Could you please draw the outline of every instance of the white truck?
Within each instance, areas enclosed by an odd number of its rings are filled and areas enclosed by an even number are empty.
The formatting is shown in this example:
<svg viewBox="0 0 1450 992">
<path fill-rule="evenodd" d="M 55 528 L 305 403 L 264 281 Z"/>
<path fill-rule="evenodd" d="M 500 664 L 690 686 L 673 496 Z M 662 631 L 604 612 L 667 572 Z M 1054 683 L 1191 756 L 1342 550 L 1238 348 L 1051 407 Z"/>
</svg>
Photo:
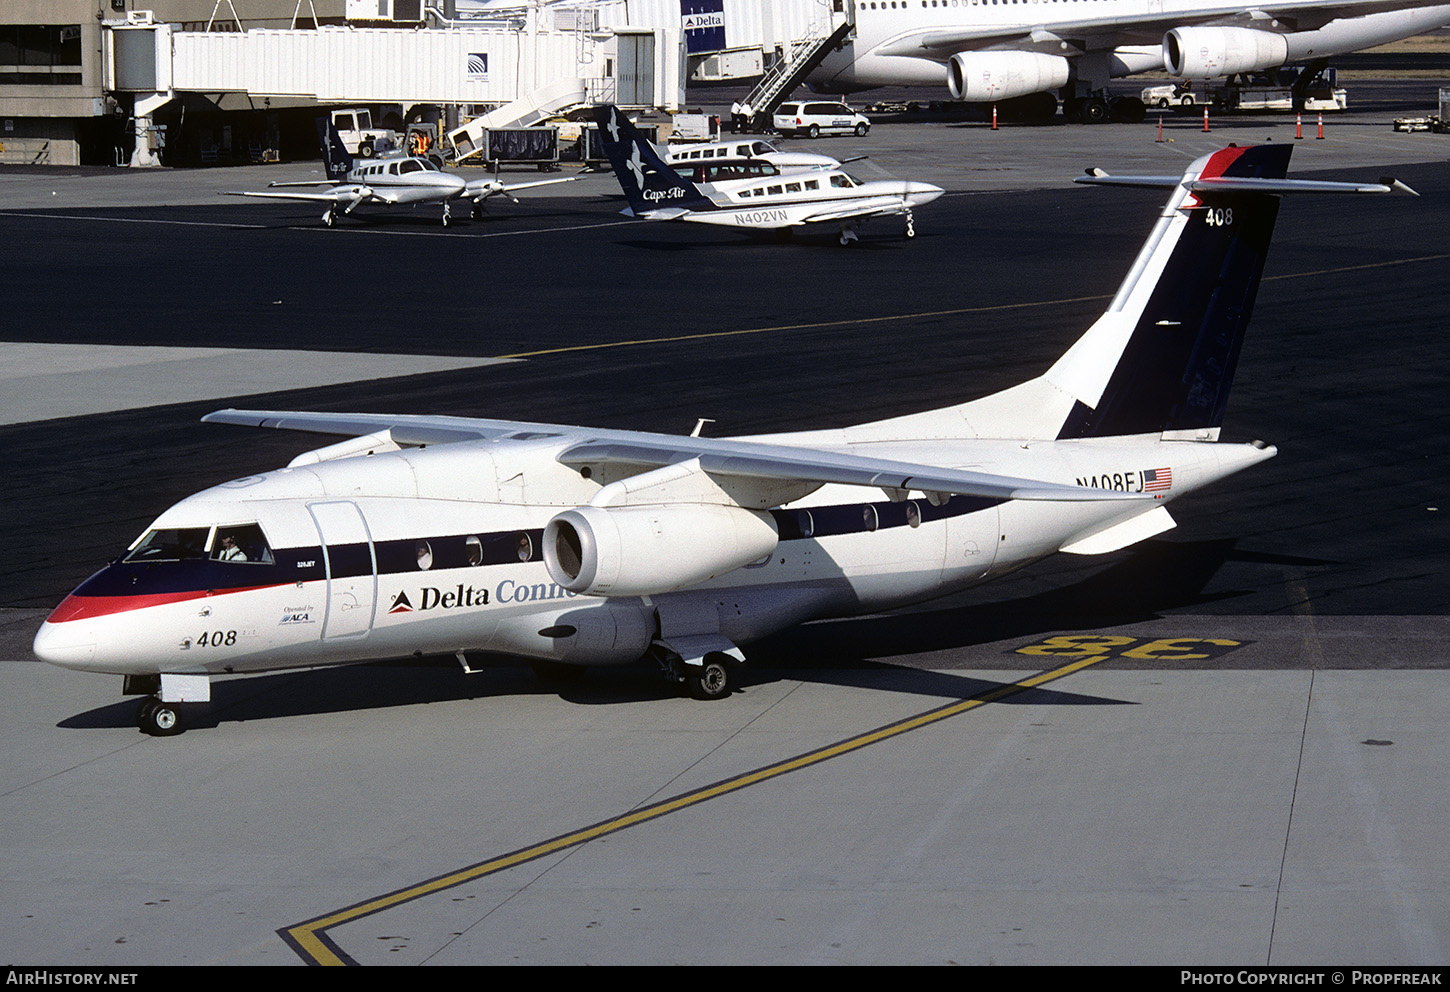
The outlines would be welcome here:
<svg viewBox="0 0 1450 992">
<path fill-rule="evenodd" d="M 390 129 L 374 128 L 370 110 L 363 108 L 346 108 L 331 111 L 332 123 L 349 154 L 364 158 L 369 158 L 398 147 L 399 135 Z"/>
</svg>

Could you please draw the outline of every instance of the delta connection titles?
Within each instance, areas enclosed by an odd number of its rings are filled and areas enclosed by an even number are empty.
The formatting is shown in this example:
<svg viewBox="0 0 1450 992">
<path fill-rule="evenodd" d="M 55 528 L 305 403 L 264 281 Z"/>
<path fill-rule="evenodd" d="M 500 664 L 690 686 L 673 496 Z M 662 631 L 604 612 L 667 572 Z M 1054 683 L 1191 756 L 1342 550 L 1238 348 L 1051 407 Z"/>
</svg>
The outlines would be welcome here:
<svg viewBox="0 0 1450 992">
<path fill-rule="evenodd" d="M 1187 986 L 1211 985 L 1274 986 L 1290 985 L 1295 986 L 1349 985 L 1354 986 L 1443 986 L 1443 973 L 1436 971 L 1365 971 L 1348 969 L 1328 971 L 1266 971 L 1245 969 L 1231 972 L 1188 970 L 1180 971 L 1180 984 Z"/>
</svg>

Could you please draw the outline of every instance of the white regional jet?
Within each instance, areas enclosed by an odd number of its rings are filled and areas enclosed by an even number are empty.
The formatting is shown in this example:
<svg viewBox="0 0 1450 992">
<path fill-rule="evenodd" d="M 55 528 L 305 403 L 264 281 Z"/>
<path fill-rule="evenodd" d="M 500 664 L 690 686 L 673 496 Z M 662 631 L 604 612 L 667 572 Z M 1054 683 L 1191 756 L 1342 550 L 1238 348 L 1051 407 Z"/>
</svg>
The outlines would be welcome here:
<svg viewBox="0 0 1450 992">
<path fill-rule="evenodd" d="M 1057 105 L 1051 91 L 1060 89 L 1068 116 L 1087 122 L 1104 121 L 1114 110 L 1107 92 L 1109 79 L 1162 68 L 1179 79 L 1209 79 L 1274 67 L 1290 62 L 1312 62 L 1419 34 L 1450 22 L 1450 5 L 1422 0 L 1273 0 L 1264 4 L 1229 0 L 987 0 L 848 0 L 854 13 L 855 34 L 807 77 L 817 92 L 842 93 L 885 85 L 948 87 L 953 99 L 987 103 L 1018 99 L 1029 115 L 1051 116 Z M 1126 98 L 1116 109 L 1122 118 L 1132 119 L 1143 111 L 1141 100 Z"/>
<path fill-rule="evenodd" d="M 839 168 L 699 184 L 679 175 L 617 107 L 606 105 L 595 109 L 606 154 L 630 205 L 626 213 L 648 220 L 676 220 L 725 226 L 773 230 L 780 236 L 806 224 L 839 224 L 842 245 L 857 239 L 856 228 L 865 219 L 880 216 L 905 216 L 907 237 L 915 236 L 914 209 L 939 197 L 945 191 L 928 183 L 891 180 L 861 182 Z"/>
<path fill-rule="evenodd" d="M 137 709 L 140 728 L 156 736 L 180 732 L 184 705 L 209 699 L 211 676 L 431 654 L 452 653 L 470 671 L 469 652 L 501 652 L 533 658 L 545 673 L 650 659 L 699 698 L 722 698 L 734 689 L 742 645 L 805 620 L 886 610 L 960 590 L 1057 552 L 1094 556 L 1132 545 L 1175 526 L 1166 504 L 1276 454 L 1267 444 L 1219 442 L 1226 400 L 1282 193 L 1388 191 L 1397 186 L 1285 180 L 1289 145 L 1223 149 L 1194 162 L 1184 175 L 1142 179 L 1094 175 L 1082 181 L 1167 186 L 1170 200 L 1106 313 L 1045 374 L 1003 392 L 942 409 L 839 429 L 723 439 L 458 417 L 223 410 L 205 421 L 348 436 L 296 457 L 288 467 L 216 485 L 167 509 L 118 559 L 81 584 L 47 619 L 33 643 L 40 659 L 68 668 L 125 675 L 128 693 L 155 692 Z"/>
<path fill-rule="evenodd" d="M 578 177 L 565 177 L 506 185 L 495 178 L 482 177 L 470 180 L 444 171 L 429 157 L 403 156 L 365 159 L 355 164 L 331 123 L 319 119 L 319 137 L 328 180 L 269 183 L 269 189 L 330 186 L 327 190 L 312 192 L 230 192 L 229 195 L 316 202 L 326 206 L 321 220 L 329 227 L 336 225 L 338 214 L 349 215 L 360 205 L 379 205 L 390 206 L 435 203 L 443 205 L 442 225 L 448 228 L 452 219 L 452 207 L 455 202 L 468 202 L 473 220 L 481 216 L 485 199 L 498 195 L 511 196 L 517 190 L 572 181 Z"/>
</svg>

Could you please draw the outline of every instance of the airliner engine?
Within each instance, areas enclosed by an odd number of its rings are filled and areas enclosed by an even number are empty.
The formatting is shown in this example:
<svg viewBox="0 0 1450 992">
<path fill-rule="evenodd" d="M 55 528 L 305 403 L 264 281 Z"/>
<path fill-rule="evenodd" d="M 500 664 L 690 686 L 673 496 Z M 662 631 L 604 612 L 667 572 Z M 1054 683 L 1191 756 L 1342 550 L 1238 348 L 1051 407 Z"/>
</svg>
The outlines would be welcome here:
<svg viewBox="0 0 1450 992">
<path fill-rule="evenodd" d="M 963 52 L 953 55 L 948 64 L 948 86 L 954 100 L 971 102 L 995 102 L 1046 91 L 1065 85 L 1069 77 L 1069 64 L 1066 58 L 1038 53 L 1037 52 Z"/>
<path fill-rule="evenodd" d="M 688 504 L 601 508 L 587 505 L 559 513 L 545 526 L 543 556 L 553 581 L 571 592 L 605 596 L 637 596 L 664 593 L 702 582 L 772 554 L 778 541 L 777 525 L 769 513 L 731 506 Z"/>
<path fill-rule="evenodd" d="M 1288 57 L 1288 41 L 1284 35 L 1244 28 L 1218 27 L 1186 27 L 1172 29 L 1163 37 L 1163 62 L 1173 76 L 1189 79 L 1206 79 L 1260 70 L 1284 64 Z"/>
</svg>

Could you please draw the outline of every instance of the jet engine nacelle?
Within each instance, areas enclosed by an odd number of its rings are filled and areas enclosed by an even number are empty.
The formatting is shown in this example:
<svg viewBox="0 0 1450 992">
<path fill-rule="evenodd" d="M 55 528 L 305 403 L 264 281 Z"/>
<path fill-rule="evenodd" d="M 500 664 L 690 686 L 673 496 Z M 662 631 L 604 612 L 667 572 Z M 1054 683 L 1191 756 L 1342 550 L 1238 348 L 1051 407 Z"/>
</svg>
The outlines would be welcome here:
<svg viewBox="0 0 1450 992">
<path fill-rule="evenodd" d="M 1069 77 L 1069 64 L 1066 58 L 1033 52 L 965 52 L 954 54 L 948 64 L 948 86 L 954 100 L 973 102 L 994 102 L 1046 91 L 1065 85 Z"/>
<path fill-rule="evenodd" d="M 778 540 L 778 530 L 771 514 L 733 506 L 691 504 L 608 507 L 583 506 L 559 513 L 545 527 L 543 542 L 544 561 L 553 580 L 571 592 L 603 596 L 636 596 L 658 594 L 684 588 L 721 575 L 773 553 Z"/>
<path fill-rule="evenodd" d="M 1245 28 L 1223 27 L 1185 27 L 1172 29 L 1163 38 L 1163 62 L 1173 76 L 1189 79 L 1206 79 L 1259 70 L 1281 65 L 1288 59 L 1288 42 L 1284 35 Z"/>
</svg>

